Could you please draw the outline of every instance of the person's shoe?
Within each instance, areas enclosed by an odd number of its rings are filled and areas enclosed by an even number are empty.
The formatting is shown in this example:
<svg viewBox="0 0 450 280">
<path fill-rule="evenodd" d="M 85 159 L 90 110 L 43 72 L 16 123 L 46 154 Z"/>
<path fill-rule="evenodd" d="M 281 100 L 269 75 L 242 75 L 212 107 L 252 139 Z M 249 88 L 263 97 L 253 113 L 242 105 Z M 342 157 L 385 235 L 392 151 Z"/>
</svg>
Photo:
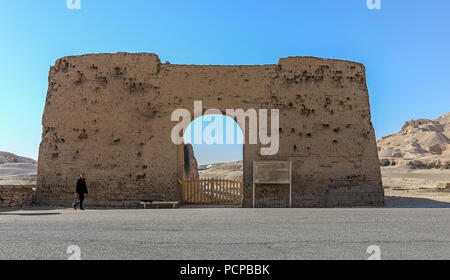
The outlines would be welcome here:
<svg viewBox="0 0 450 280">
<path fill-rule="evenodd" d="M 84 208 L 80 208 L 80 210 L 85 211 L 85 209 Z"/>
</svg>

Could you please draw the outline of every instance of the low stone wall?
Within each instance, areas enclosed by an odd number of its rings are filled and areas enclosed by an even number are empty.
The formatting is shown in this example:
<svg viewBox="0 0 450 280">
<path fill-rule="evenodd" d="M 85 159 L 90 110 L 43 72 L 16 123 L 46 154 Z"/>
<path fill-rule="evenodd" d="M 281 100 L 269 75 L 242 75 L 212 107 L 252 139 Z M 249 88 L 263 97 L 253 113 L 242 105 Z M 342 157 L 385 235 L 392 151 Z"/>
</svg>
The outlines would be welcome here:
<svg viewBox="0 0 450 280">
<path fill-rule="evenodd" d="M 36 186 L 0 186 L 0 208 L 10 208 L 20 207 L 33 206 L 35 202 Z"/>
</svg>

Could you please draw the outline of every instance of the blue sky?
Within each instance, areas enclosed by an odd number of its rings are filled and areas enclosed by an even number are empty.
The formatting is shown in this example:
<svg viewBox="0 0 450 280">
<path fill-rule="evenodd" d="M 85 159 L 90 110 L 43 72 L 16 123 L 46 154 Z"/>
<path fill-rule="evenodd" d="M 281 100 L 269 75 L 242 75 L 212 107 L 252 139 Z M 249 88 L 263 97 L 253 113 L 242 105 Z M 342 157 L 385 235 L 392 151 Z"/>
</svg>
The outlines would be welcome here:
<svg viewBox="0 0 450 280">
<path fill-rule="evenodd" d="M 188 126 L 184 135 L 184 142 L 192 144 L 198 164 L 202 165 L 220 162 L 230 162 L 242 160 L 243 154 L 243 149 L 244 137 L 241 129 L 233 119 L 223 115 L 206 115 L 196 119 Z"/>
<path fill-rule="evenodd" d="M 366 0 L 348 0 L 342 1 L 328 0 L 258 1 L 209 1 L 93 0 L 82 0 L 82 10 L 67 10 L 65 0 L 3 0 L 0 12 L 0 132 L 0 149 L 31 157 L 37 158 L 41 134 L 41 121 L 47 87 L 47 78 L 49 67 L 58 57 L 88 53 L 125 51 L 130 52 L 153 52 L 158 54 L 163 61 L 180 64 L 274 64 L 280 57 L 293 56 L 313 56 L 352 60 L 364 63 L 367 68 L 367 75 L 371 101 L 373 121 L 378 138 L 398 131 L 406 120 L 423 117 L 435 118 L 450 110 L 450 52 L 450 0 L 381 0 L 382 10 L 369 10 L 366 6 Z"/>
</svg>

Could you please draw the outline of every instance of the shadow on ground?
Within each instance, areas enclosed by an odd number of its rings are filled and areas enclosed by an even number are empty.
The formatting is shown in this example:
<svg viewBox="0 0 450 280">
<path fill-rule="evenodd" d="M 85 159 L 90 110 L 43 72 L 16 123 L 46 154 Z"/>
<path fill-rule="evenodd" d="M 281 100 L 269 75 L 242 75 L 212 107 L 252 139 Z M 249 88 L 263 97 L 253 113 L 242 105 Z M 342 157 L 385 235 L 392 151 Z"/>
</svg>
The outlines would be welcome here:
<svg viewBox="0 0 450 280">
<path fill-rule="evenodd" d="M 61 210 L 57 208 L 45 207 L 34 207 L 32 208 L 6 208 L 0 209 L 0 216 L 51 216 L 63 214 L 60 212 L 49 212 L 47 211 Z"/>
<path fill-rule="evenodd" d="M 385 208 L 450 208 L 450 203 L 446 202 L 438 201 L 430 199 L 422 198 L 406 197 L 386 196 L 385 199 Z"/>
<path fill-rule="evenodd" d="M 0 213 L 0 216 L 53 216 L 63 214 L 61 213 Z"/>
</svg>

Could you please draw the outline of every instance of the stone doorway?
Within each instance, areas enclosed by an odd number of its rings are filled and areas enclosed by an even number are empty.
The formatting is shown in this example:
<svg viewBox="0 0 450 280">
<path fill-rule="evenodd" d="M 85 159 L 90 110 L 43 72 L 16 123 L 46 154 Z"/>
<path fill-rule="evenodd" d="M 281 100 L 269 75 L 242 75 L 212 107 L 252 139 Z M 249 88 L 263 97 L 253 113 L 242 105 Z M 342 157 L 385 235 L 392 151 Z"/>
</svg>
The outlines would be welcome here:
<svg viewBox="0 0 450 280">
<path fill-rule="evenodd" d="M 183 168 L 179 168 L 180 181 L 179 179 L 181 201 L 185 204 L 226 205 L 241 206 L 243 199 L 243 159 L 244 137 L 241 129 L 235 121 L 227 116 L 219 115 L 206 115 L 192 121 L 186 129 L 184 136 L 184 143 L 179 155 L 179 163 L 182 163 Z"/>
</svg>

